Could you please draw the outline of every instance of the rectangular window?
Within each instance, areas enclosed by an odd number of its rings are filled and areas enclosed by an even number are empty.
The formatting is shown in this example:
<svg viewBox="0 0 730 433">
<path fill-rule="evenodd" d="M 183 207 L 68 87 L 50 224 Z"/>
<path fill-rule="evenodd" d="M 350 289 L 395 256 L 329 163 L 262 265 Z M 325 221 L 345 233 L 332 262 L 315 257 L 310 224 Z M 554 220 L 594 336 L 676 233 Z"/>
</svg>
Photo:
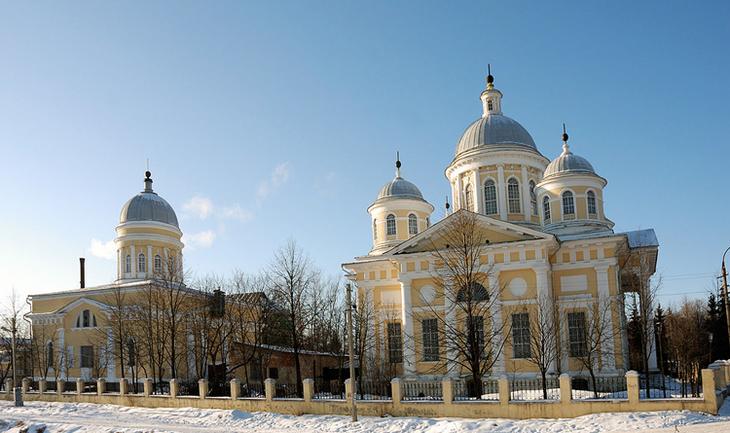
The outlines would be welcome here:
<svg viewBox="0 0 730 433">
<path fill-rule="evenodd" d="M 470 321 L 467 324 L 467 331 L 469 331 L 468 325 L 472 325 L 474 329 L 477 347 L 477 350 L 479 350 L 479 357 L 484 357 L 486 353 L 484 349 L 485 344 L 484 323 L 484 318 L 481 316 L 472 316 Z M 466 341 L 470 341 L 469 337 Z"/>
<path fill-rule="evenodd" d="M 422 333 L 423 355 L 423 361 L 439 361 L 439 340 L 437 319 L 424 319 L 422 322 Z"/>
<path fill-rule="evenodd" d="M 512 315 L 512 328 L 513 358 L 529 358 L 531 355 L 531 343 L 529 313 L 517 313 Z"/>
<path fill-rule="evenodd" d="M 390 363 L 401 363 L 403 360 L 403 352 L 402 343 L 401 324 L 399 323 L 387 323 L 387 336 L 389 360 Z"/>
<path fill-rule="evenodd" d="M 586 331 L 585 312 L 574 312 L 567 315 L 569 336 L 570 354 L 571 357 L 581 357 L 586 355 Z"/>
<path fill-rule="evenodd" d="M 80 368 L 93 368 L 94 360 L 94 351 L 93 346 L 80 346 Z"/>
</svg>

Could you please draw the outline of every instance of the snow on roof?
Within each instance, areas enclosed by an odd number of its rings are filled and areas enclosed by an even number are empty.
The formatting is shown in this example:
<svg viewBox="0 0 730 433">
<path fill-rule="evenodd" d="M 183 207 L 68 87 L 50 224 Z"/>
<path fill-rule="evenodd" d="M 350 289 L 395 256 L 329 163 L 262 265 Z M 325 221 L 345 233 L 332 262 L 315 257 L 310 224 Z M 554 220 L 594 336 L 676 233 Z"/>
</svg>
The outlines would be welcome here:
<svg viewBox="0 0 730 433">
<path fill-rule="evenodd" d="M 644 230 L 639 230 L 627 232 L 623 233 L 627 236 L 628 243 L 630 248 L 653 247 L 658 247 L 659 243 L 655 231 L 652 229 L 642 229 Z"/>
</svg>

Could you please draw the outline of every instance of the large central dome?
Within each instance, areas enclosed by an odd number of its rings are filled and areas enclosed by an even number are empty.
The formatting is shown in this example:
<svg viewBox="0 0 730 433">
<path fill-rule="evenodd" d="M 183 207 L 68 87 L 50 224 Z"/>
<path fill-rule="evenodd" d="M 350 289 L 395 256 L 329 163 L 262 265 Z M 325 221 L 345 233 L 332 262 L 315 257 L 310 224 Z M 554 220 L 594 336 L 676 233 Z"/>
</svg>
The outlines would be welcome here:
<svg viewBox="0 0 730 433">
<path fill-rule="evenodd" d="M 460 139 L 457 145 L 456 154 L 457 156 L 462 153 L 472 149 L 484 146 L 498 146 L 513 145 L 522 146 L 537 150 L 534 140 L 525 128 L 516 121 L 504 115 L 492 113 L 480 118 L 467 127 Z"/>
<path fill-rule="evenodd" d="M 148 221 L 160 222 L 179 228 L 177 217 L 171 205 L 164 199 L 154 192 L 151 187 L 152 180 L 148 171 L 145 181 L 145 190 L 136 195 L 126 202 L 121 211 L 120 218 L 120 224 L 133 221 L 139 222 Z"/>
</svg>

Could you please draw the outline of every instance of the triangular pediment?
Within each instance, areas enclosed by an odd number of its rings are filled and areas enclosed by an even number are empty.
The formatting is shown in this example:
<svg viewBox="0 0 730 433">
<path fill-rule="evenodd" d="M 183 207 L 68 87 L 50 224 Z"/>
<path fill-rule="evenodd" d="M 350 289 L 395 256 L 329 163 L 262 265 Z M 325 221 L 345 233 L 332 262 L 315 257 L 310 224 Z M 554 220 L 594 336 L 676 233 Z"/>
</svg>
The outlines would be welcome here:
<svg viewBox="0 0 730 433">
<path fill-rule="evenodd" d="M 488 245 L 494 245 L 517 242 L 548 240 L 555 240 L 554 236 L 531 228 L 478 214 L 473 214 L 476 219 L 476 226 L 479 231 L 479 238 L 488 241 Z M 457 215 L 463 212 L 470 212 L 465 210 L 460 210 L 452 214 L 415 236 L 384 253 L 383 256 L 426 252 L 446 248 L 448 231 L 453 229 L 454 222 L 458 219 Z"/>
<path fill-rule="evenodd" d="M 54 314 L 65 314 L 69 312 L 82 305 L 93 306 L 97 308 L 102 311 L 106 311 L 110 308 L 108 305 L 103 303 L 86 297 L 82 297 L 71 302 L 62 307 L 54 312 Z"/>
</svg>

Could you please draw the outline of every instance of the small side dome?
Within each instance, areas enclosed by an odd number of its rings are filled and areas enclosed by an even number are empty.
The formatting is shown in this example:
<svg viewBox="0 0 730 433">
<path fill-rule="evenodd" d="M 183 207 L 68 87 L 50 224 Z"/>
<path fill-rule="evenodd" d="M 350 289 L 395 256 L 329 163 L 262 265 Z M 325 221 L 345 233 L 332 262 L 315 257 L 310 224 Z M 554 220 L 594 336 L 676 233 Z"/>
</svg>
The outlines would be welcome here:
<svg viewBox="0 0 730 433">
<path fill-rule="evenodd" d="M 376 200 L 379 200 L 389 198 L 410 198 L 419 200 L 423 200 L 422 194 L 416 185 L 398 176 L 386 184 L 381 188 Z"/>
<path fill-rule="evenodd" d="M 168 202 L 153 191 L 151 185 L 152 184 L 151 173 L 147 171 L 145 181 L 145 189 L 141 192 L 126 202 L 121 211 L 120 218 L 120 225 L 129 222 L 155 221 L 171 225 L 179 229 L 178 221 L 175 213 L 172 207 Z"/>
<path fill-rule="evenodd" d="M 481 117 L 466 128 L 457 145 L 456 156 L 471 149 L 486 146 L 494 146 L 515 145 L 529 148 L 533 150 L 537 150 L 536 144 L 527 130 L 518 122 L 508 117 L 501 114 L 490 114 L 487 116 Z"/>
<path fill-rule="evenodd" d="M 571 152 L 566 141 L 563 146 L 563 151 L 559 156 L 549 163 L 544 173 L 544 178 L 557 175 L 571 173 L 583 173 L 597 175 L 593 167 L 586 159 Z"/>
</svg>

